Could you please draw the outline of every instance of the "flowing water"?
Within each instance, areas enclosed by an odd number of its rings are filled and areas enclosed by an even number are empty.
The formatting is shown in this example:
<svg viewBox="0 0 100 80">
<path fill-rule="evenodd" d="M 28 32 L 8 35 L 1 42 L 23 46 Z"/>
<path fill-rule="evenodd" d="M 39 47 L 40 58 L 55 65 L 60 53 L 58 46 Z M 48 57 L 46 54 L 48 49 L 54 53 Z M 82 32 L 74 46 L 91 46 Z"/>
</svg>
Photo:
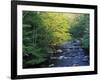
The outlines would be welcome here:
<svg viewBox="0 0 100 80">
<path fill-rule="evenodd" d="M 88 53 L 83 49 L 81 48 L 80 43 L 75 42 L 71 42 L 66 44 L 65 44 L 60 47 L 60 51 L 61 50 L 63 51 L 60 53 L 56 53 L 55 56 L 52 56 L 50 62 L 51 60 L 49 67 L 62 67 L 77 66 L 88 66 L 89 64 L 89 53 Z"/>
</svg>

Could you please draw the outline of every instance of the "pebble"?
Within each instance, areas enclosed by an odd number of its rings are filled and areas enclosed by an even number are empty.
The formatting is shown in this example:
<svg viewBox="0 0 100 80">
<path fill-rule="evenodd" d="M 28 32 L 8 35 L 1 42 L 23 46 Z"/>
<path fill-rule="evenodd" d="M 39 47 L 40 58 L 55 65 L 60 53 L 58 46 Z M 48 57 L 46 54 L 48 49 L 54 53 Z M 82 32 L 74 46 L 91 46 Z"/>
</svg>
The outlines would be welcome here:
<svg viewBox="0 0 100 80">
<path fill-rule="evenodd" d="M 60 60 L 64 58 L 64 56 L 60 56 L 59 59 Z"/>
<path fill-rule="evenodd" d="M 53 67 L 54 65 L 55 64 L 50 64 L 49 67 Z"/>
</svg>

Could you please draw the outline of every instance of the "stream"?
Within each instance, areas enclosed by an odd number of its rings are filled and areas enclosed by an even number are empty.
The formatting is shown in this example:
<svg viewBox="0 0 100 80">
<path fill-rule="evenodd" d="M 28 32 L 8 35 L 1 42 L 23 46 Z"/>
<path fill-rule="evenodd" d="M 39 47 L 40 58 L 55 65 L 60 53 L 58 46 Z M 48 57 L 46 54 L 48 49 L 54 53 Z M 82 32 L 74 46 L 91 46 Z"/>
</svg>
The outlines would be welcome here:
<svg viewBox="0 0 100 80">
<path fill-rule="evenodd" d="M 76 41 L 68 43 L 67 43 L 61 46 L 60 49 L 62 52 L 58 53 L 57 53 L 53 56 L 51 58 L 49 67 L 63 67 L 78 66 L 88 66 L 89 64 L 89 53 L 88 53 L 83 49 L 81 47 L 79 42 L 78 41 L 74 42 Z"/>
</svg>

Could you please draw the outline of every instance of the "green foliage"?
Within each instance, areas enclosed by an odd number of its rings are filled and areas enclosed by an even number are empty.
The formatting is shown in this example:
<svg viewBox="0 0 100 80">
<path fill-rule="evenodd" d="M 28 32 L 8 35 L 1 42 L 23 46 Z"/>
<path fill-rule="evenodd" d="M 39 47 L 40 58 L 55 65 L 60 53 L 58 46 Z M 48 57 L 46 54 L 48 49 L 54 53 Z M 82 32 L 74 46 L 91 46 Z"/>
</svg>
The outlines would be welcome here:
<svg viewBox="0 0 100 80">
<path fill-rule="evenodd" d="M 85 24 L 84 25 L 85 29 L 84 34 L 81 40 L 82 40 L 82 47 L 88 49 L 89 49 L 89 15 L 84 15 L 84 19 L 85 17 L 84 22 Z"/>
<path fill-rule="evenodd" d="M 37 12 L 27 12 L 27 11 L 25 12 L 24 10 L 23 15 L 24 15 L 23 18 L 23 55 L 24 57 L 26 53 L 27 54 L 29 58 L 29 59 L 24 58 L 23 65 L 27 65 L 38 64 L 46 60 L 45 57 L 49 54 L 45 54 L 47 53 L 47 49 L 48 45 L 46 45 L 50 42 L 49 41 L 48 42 L 49 38 L 48 36 L 50 35 L 48 31 L 46 30 L 45 29 L 42 24 L 41 22 L 41 18 L 38 14 Z"/>
<path fill-rule="evenodd" d="M 88 49 L 89 49 L 89 35 L 84 35 L 82 39 L 82 47 Z"/>
<path fill-rule="evenodd" d="M 59 13 L 43 12 L 35 12 L 27 11 L 23 11 L 23 53 L 25 57 L 25 54 L 31 55 L 31 58 L 27 60 L 28 59 L 24 58 L 24 63 L 22 64 L 37 64 L 42 62 L 46 60 L 45 56 L 46 57 L 48 57 L 49 53 L 48 55 L 48 50 L 50 50 L 48 46 L 49 45 L 59 45 L 70 40 L 71 38 L 70 34 L 68 32 L 69 24 L 67 22 L 68 20 L 66 15 L 64 14 L 66 13 Z"/>
<path fill-rule="evenodd" d="M 70 40 L 71 39 L 70 35 L 67 31 L 69 27 L 67 15 L 66 17 L 66 13 L 55 13 L 51 12 L 53 13 L 49 12 L 50 13 L 46 12 L 42 12 L 40 16 L 42 17 L 42 22 L 44 26 L 46 29 L 47 30 L 52 34 L 52 37 L 50 39 L 50 44 L 54 44 L 58 45 L 65 42 Z"/>
<path fill-rule="evenodd" d="M 58 45 L 63 44 L 73 39 L 80 39 L 82 43 L 82 47 L 84 48 L 88 48 L 89 46 L 89 15 L 87 14 L 79 14 L 63 13 L 46 12 L 24 11 L 23 12 L 23 57 L 23 65 L 30 65 L 39 64 L 45 61 L 47 61 L 46 60 L 50 54 L 48 54 L 49 50 L 51 50 L 49 46 L 50 45 Z"/>
<path fill-rule="evenodd" d="M 69 30 L 69 33 L 72 35 L 73 39 L 77 39 L 81 40 L 82 44 L 82 47 L 85 48 L 89 48 L 89 15 L 87 14 L 81 14 L 78 16 L 77 17 L 75 20 L 75 21 L 71 26 Z"/>
</svg>

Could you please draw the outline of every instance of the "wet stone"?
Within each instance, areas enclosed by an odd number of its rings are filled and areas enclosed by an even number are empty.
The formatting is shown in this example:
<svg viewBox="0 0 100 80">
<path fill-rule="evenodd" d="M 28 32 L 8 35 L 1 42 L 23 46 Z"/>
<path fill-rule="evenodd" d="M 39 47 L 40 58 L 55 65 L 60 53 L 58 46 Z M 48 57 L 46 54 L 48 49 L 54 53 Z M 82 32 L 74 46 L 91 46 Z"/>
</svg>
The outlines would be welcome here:
<svg viewBox="0 0 100 80">
<path fill-rule="evenodd" d="M 89 57 L 81 47 L 80 45 L 80 41 L 78 40 L 68 43 L 65 44 L 60 47 L 61 49 L 58 50 L 62 52 L 63 53 L 56 54 L 56 56 L 55 57 L 51 57 L 52 60 L 53 58 L 53 62 L 50 62 L 52 63 L 48 66 L 54 67 L 52 66 L 57 67 L 62 67 L 77 66 L 85 66 L 89 65 Z"/>
</svg>

